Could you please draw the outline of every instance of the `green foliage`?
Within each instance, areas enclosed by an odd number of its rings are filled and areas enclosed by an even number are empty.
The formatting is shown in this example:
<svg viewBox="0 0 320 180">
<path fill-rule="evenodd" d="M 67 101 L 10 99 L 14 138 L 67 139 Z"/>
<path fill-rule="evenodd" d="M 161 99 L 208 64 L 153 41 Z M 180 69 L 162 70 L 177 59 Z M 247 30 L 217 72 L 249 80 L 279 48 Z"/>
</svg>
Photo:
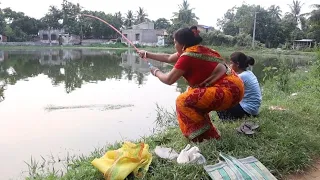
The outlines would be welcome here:
<svg viewBox="0 0 320 180">
<path fill-rule="evenodd" d="M 310 17 L 309 19 L 310 23 L 309 36 L 314 39 L 318 42 L 320 42 L 320 4 L 314 4 L 316 5 L 312 5 L 314 6 L 314 10 L 310 13 Z"/>
<path fill-rule="evenodd" d="M 163 18 L 160 18 L 156 20 L 155 23 L 155 29 L 168 29 L 171 25 L 169 21 L 167 19 Z"/>
<path fill-rule="evenodd" d="M 182 4 L 179 5 L 179 10 L 180 11 L 172 13 L 174 14 L 174 18 L 172 20 L 173 24 L 181 24 L 194 25 L 198 24 L 197 20 L 200 19 L 195 15 L 194 11 L 193 13 L 194 8 L 191 8 L 189 3 L 188 0 L 183 0 Z"/>
<path fill-rule="evenodd" d="M 310 38 L 318 39 L 320 37 L 318 21 L 319 11 L 319 6 L 315 5 L 316 10 L 312 11 L 310 18 L 308 20 L 305 16 L 305 14 L 301 14 L 301 10 L 303 6 L 302 2 L 297 0 L 298 1 L 293 1 L 293 5 L 289 5 L 291 9 L 291 12 L 287 12 L 283 18 L 281 18 L 281 11 L 280 7 L 273 5 L 266 9 L 265 9 L 258 5 L 254 5 L 242 4 L 242 6 L 230 8 L 224 15 L 224 17 L 218 20 L 218 26 L 222 29 L 224 34 L 235 36 L 242 33 L 252 35 L 253 33 L 253 25 L 255 11 L 257 13 L 256 20 L 256 32 L 255 39 L 260 42 L 264 44 L 268 48 L 274 48 L 279 47 L 279 44 L 286 44 L 286 42 L 290 42 L 295 39 Z"/>
<path fill-rule="evenodd" d="M 252 43 L 252 37 L 246 34 L 244 34 L 242 33 L 235 36 L 226 35 L 220 31 L 215 30 L 208 33 L 202 33 L 201 36 L 203 37 L 204 41 L 203 43 L 207 45 L 218 46 L 227 46 L 231 47 L 235 46 L 242 47 L 251 47 Z"/>
<path fill-rule="evenodd" d="M 320 78 L 320 49 L 317 53 L 317 58 L 314 63 L 314 67 L 313 74 L 314 74 L 316 78 Z"/>
</svg>

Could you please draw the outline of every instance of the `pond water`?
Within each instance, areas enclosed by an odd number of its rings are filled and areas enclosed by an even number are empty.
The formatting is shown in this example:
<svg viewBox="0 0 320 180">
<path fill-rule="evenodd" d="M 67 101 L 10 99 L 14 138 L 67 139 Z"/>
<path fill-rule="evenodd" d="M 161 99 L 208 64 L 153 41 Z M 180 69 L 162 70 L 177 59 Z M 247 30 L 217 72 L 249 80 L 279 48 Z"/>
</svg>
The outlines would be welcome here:
<svg viewBox="0 0 320 180">
<path fill-rule="evenodd" d="M 24 176 L 22 172 L 27 170 L 27 166 L 24 161 L 30 162 L 31 155 L 36 160 L 46 159 L 52 156 L 63 158 L 68 153 L 77 155 L 90 153 L 94 149 L 116 141 L 131 140 L 150 135 L 155 127 L 156 111 L 156 104 L 170 110 L 175 107 L 175 100 L 181 91 L 185 91 L 186 85 L 182 79 L 171 86 L 163 84 L 150 74 L 147 63 L 129 51 L 91 50 L 80 49 L 74 50 L 67 50 L 40 50 L 0 51 L 0 159 L 1 179 L 18 179 Z M 260 80 L 264 77 L 262 69 L 277 61 L 275 57 L 257 58 L 258 63 L 253 70 Z M 166 70 L 171 68 L 165 64 L 153 61 L 153 65 Z M 288 62 L 297 65 L 301 65 L 301 61 L 290 57 Z"/>
</svg>

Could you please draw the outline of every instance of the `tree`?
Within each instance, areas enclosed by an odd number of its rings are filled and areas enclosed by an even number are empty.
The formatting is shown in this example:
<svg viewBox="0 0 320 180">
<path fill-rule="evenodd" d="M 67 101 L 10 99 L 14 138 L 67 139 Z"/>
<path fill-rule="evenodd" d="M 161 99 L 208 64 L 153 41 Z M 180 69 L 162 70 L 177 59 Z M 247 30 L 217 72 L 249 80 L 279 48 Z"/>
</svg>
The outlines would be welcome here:
<svg viewBox="0 0 320 180">
<path fill-rule="evenodd" d="M 166 29 L 170 27 L 170 23 L 167 19 L 163 18 L 160 18 L 156 20 L 155 23 L 155 29 Z"/>
<path fill-rule="evenodd" d="M 310 14 L 309 21 L 310 19 L 310 28 L 309 33 L 310 37 L 314 39 L 318 42 L 320 42 L 320 4 L 315 4 L 313 5 L 314 9 Z"/>
<path fill-rule="evenodd" d="M 234 36 L 240 33 L 249 34 L 253 33 L 252 32 L 253 25 L 254 13 L 256 10 L 256 6 L 252 5 L 243 4 L 242 6 L 238 7 L 234 7 L 230 9 L 225 13 L 223 18 L 218 20 L 218 26 L 222 29 L 225 34 Z"/>
<path fill-rule="evenodd" d="M 25 15 L 24 13 L 14 11 L 9 8 L 7 8 L 3 10 L 3 16 L 7 22 L 7 23 L 4 27 L 4 31 L 3 33 L 7 36 L 9 41 L 21 41 L 30 40 L 31 37 L 37 35 L 39 29 L 43 28 L 43 25 L 40 20 L 26 16 Z"/>
<path fill-rule="evenodd" d="M 284 17 L 282 18 L 281 23 L 281 27 L 284 33 L 285 39 L 286 41 L 290 41 L 296 39 L 298 39 L 297 38 L 294 32 L 298 32 L 297 23 L 295 20 L 294 16 L 290 13 L 286 13 Z"/>
<path fill-rule="evenodd" d="M 141 7 L 139 7 L 139 10 L 135 13 L 137 13 L 136 18 L 136 19 L 135 23 L 138 24 L 142 23 L 148 20 L 148 18 L 147 20 L 148 14 L 146 14 L 145 10 Z"/>
<path fill-rule="evenodd" d="M 3 33 L 4 33 L 5 36 L 7 36 L 9 42 L 13 40 L 11 39 L 14 39 L 15 34 L 12 28 L 8 25 L 6 25 L 6 26 Z"/>
<path fill-rule="evenodd" d="M 121 26 L 119 27 L 122 27 L 124 23 L 122 15 L 120 11 L 116 13 L 115 14 L 114 16 L 117 21 Z"/>
<path fill-rule="evenodd" d="M 293 0 L 293 3 L 291 4 L 289 4 L 289 6 L 291 10 L 290 14 L 291 13 L 294 16 L 295 20 L 298 24 L 296 25 L 299 25 L 300 20 L 301 19 L 299 18 L 304 15 L 301 15 L 301 12 L 302 7 L 304 4 L 300 2 L 302 1 L 297 0 Z"/>
<path fill-rule="evenodd" d="M 25 16 L 24 13 L 20 12 L 16 12 L 14 11 L 10 8 L 7 8 L 3 9 L 4 16 L 7 22 L 10 23 L 15 20 L 18 19 L 23 18 Z"/>
<path fill-rule="evenodd" d="M 3 33 L 5 29 L 4 29 L 6 26 L 5 18 L 4 14 L 0 8 L 0 33 Z"/>
<path fill-rule="evenodd" d="M 33 18 L 31 18 L 27 16 L 20 18 L 16 20 L 12 21 L 11 26 L 12 29 L 20 28 L 22 31 L 29 35 L 37 35 L 39 30 L 40 29 L 41 29 L 42 24 L 37 20 Z"/>
<path fill-rule="evenodd" d="M 230 9 L 225 13 L 223 18 L 222 19 L 218 19 L 218 23 L 217 24 L 220 28 L 226 35 L 230 35 L 234 36 L 238 34 L 239 32 L 239 28 L 236 26 L 235 21 L 236 17 L 235 12 L 237 9 L 238 8 L 234 7 Z"/>
<path fill-rule="evenodd" d="M 126 15 L 126 18 L 124 24 L 126 28 L 132 28 L 133 22 L 134 24 L 134 19 L 133 12 L 130 10 L 129 10 Z"/>
<path fill-rule="evenodd" d="M 282 12 L 279 6 L 277 6 L 273 5 L 269 7 L 268 10 L 271 15 L 271 17 L 277 20 L 281 20 L 281 14 Z"/>
<path fill-rule="evenodd" d="M 47 28 L 52 27 L 50 28 L 58 29 L 62 28 L 62 24 L 59 23 L 59 21 L 63 19 L 63 15 L 62 11 L 58 9 L 58 8 L 54 6 L 50 6 L 49 9 L 48 13 L 42 18 L 41 17 L 41 22 L 43 22 L 46 26 Z"/>
<path fill-rule="evenodd" d="M 277 47 L 279 43 L 283 43 L 285 40 L 283 31 L 280 24 L 281 16 L 280 18 L 281 11 L 279 7 L 273 6 L 269 7 L 267 10 L 259 6 L 244 4 L 239 7 L 234 7 L 230 9 L 225 13 L 223 18 L 218 20 L 218 24 L 225 34 L 234 36 L 248 37 L 247 35 L 253 35 L 253 28 L 254 14 L 257 13 L 256 20 L 256 32 L 255 39 L 261 43 L 265 43 L 266 47 Z M 221 37 L 223 40 L 228 38 L 221 35 L 216 35 L 217 37 Z M 244 38 L 236 38 L 237 41 Z M 238 42 L 237 44 L 243 44 Z M 214 43 L 217 44 L 217 42 Z"/>
<path fill-rule="evenodd" d="M 74 34 L 80 34 L 81 28 L 81 23 L 78 18 L 79 13 L 80 15 L 81 9 L 81 8 L 79 4 L 74 4 L 70 2 L 67 0 L 63 0 L 62 7 L 62 12 L 61 12 L 63 16 L 63 27 L 66 31 L 66 32 Z"/>
<path fill-rule="evenodd" d="M 198 24 L 197 20 L 199 19 L 193 12 L 194 8 L 190 8 L 190 3 L 189 5 L 188 0 L 183 0 L 182 4 L 180 5 L 179 6 L 179 11 L 177 12 L 173 12 L 174 16 L 173 20 L 172 20 L 174 24 L 180 23 L 190 25 L 194 25 Z"/>
</svg>

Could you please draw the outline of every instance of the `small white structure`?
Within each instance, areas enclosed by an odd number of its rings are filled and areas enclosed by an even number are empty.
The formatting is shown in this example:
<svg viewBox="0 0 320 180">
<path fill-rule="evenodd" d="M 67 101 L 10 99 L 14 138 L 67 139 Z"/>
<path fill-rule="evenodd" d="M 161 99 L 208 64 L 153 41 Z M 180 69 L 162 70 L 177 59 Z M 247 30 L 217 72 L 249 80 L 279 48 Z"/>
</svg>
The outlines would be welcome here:
<svg viewBox="0 0 320 180">
<path fill-rule="evenodd" d="M 294 40 L 293 43 L 293 49 L 298 49 L 311 48 L 315 46 L 316 44 L 315 40 L 311 39 L 303 39 L 299 40 Z"/>
<path fill-rule="evenodd" d="M 0 42 L 7 42 L 7 37 L 1 34 L 0 35 Z"/>
<path fill-rule="evenodd" d="M 4 59 L 4 51 L 0 51 L 0 62 L 4 61 L 5 57 Z"/>
</svg>

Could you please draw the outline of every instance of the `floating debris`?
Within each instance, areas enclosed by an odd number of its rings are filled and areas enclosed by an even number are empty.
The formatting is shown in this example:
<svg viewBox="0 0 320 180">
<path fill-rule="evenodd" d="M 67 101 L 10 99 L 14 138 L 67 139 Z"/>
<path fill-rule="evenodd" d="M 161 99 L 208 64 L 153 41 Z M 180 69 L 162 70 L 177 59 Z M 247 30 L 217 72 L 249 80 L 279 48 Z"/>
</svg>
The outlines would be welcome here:
<svg viewBox="0 0 320 180">
<path fill-rule="evenodd" d="M 115 110 L 123 108 L 133 107 L 135 105 L 130 104 L 118 105 L 110 105 L 104 104 L 106 105 L 87 105 L 69 106 L 61 106 L 47 105 L 49 106 L 45 107 L 45 110 L 50 112 L 51 111 L 59 110 L 74 109 L 91 109 L 89 110 L 97 109 L 101 111 L 111 110 Z"/>
</svg>

